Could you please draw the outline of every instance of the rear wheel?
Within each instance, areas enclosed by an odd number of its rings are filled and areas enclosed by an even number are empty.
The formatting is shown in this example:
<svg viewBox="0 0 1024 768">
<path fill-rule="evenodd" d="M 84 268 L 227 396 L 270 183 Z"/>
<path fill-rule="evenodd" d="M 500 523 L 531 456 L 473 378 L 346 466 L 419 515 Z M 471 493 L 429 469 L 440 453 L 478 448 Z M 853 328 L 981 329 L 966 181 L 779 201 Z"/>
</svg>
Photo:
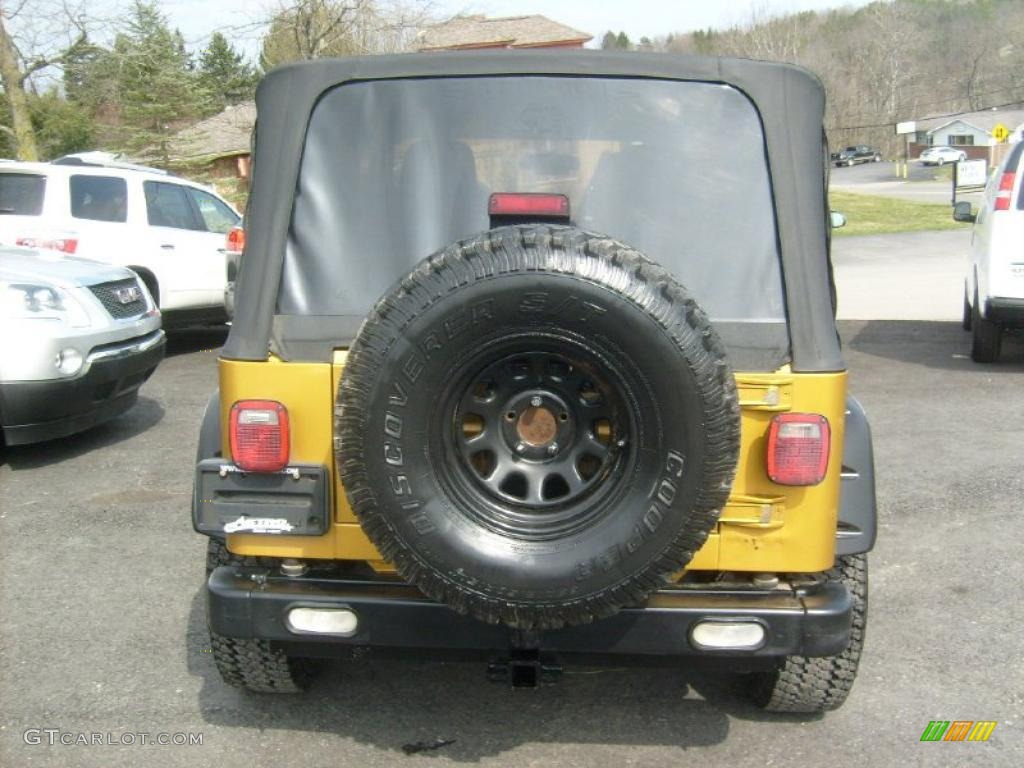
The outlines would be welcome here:
<svg viewBox="0 0 1024 768">
<path fill-rule="evenodd" d="M 299 693 L 307 687 L 315 675 L 315 668 L 311 660 L 289 656 L 266 640 L 228 637 L 210 631 L 211 649 L 216 666 L 223 680 L 230 685 L 262 693 Z M 206 572 L 208 576 L 216 568 L 223 565 L 234 566 L 254 566 L 265 567 L 271 562 L 268 558 L 246 557 L 231 553 L 222 542 L 212 539 L 208 543 Z"/>
<path fill-rule="evenodd" d="M 754 674 L 752 692 L 755 702 L 769 712 L 814 713 L 838 709 L 845 701 L 856 678 L 865 635 L 868 599 L 868 570 L 866 554 L 840 556 L 829 575 L 830 579 L 839 581 L 847 587 L 853 599 L 853 612 L 850 643 L 844 651 L 834 657 L 816 657 L 788 656 L 775 670 Z"/>
<path fill-rule="evenodd" d="M 972 345 L 971 350 L 971 357 L 975 362 L 984 363 L 996 362 L 1000 354 L 1002 337 L 1002 329 L 999 324 L 981 316 L 979 298 L 976 291 L 971 314 Z"/>
</svg>

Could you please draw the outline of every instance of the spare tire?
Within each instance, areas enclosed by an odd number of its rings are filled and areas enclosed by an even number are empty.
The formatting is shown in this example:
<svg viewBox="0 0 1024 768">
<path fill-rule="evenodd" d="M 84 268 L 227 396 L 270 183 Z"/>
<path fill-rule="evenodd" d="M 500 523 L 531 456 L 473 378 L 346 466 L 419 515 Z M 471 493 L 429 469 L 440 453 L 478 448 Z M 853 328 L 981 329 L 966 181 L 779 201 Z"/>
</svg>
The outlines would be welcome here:
<svg viewBox="0 0 1024 768">
<path fill-rule="evenodd" d="M 380 299 L 363 324 L 347 358 L 336 407 L 336 461 L 349 501 L 369 538 L 402 576 L 430 597 L 484 621 L 520 628 L 551 628 L 584 623 L 641 602 L 689 562 L 715 524 L 730 489 L 739 447 L 739 409 L 734 379 L 723 348 L 704 311 L 668 272 L 619 241 L 570 227 L 524 225 L 496 229 L 455 244 L 426 259 Z"/>
</svg>

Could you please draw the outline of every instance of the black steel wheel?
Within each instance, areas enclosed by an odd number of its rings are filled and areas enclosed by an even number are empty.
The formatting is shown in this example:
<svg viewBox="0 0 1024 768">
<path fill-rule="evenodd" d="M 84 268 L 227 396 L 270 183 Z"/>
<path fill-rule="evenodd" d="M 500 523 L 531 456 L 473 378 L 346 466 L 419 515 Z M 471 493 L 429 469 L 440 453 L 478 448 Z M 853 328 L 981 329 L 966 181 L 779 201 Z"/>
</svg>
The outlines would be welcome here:
<svg viewBox="0 0 1024 768">
<path fill-rule="evenodd" d="M 549 628 L 588 622 L 643 600 L 686 564 L 705 540 L 728 495 L 739 446 L 739 411 L 734 379 L 720 343 L 706 315 L 671 275 L 619 241 L 568 227 L 524 226 L 500 228 L 454 245 L 426 260 L 376 304 L 349 353 L 336 406 L 337 463 L 350 503 L 368 536 L 399 573 L 433 598 L 483 620 L 521 628 Z"/>
</svg>

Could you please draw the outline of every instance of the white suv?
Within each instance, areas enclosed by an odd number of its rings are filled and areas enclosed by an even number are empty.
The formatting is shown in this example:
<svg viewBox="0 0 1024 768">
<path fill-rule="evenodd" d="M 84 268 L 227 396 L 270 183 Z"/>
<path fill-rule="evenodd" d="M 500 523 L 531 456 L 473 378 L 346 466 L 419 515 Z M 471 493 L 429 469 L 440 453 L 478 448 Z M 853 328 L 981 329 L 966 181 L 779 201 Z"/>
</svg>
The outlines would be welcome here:
<svg viewBox="0 0 1024 768">
<path fill-rule="evenodd" d="M 998 358 L 1004 329 L 1024 327 L 1024 142 L 1019 142 L 1009 153 L 987 184 L 984 196 L 976 216 L 971 213 L 971 205 L 966 202 L 957 203 L 953 214 L 956 221 L 974 221 L 971 242 L 970 262 L 966 278 L 963 313 L 963 327 L 972 332 L 972 358 L 978 362 L 993 362 Z"/>
<path fill-rule="evenodd" d="M 225 234 L 241 220 L 238 211 L 208 188 L 157 170 L 117 163 L 95 164 L 71 157 L 52 163 L 0 162 L 0 245 L 47 248 L 106 263 L 129 267 L 143 279 L 164 315 L 165 326 L 225 320 L 224 300 L 227 277 Z"/>
</svg>

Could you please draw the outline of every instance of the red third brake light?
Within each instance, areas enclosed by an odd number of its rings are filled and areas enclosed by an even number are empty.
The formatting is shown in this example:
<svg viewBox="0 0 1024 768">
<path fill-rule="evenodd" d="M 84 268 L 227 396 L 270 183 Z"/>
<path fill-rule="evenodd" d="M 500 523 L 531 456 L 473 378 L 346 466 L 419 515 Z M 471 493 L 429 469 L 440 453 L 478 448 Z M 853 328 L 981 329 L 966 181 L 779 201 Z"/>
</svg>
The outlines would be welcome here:
<svg viewBox="0 0 1024 768">
<path fill-rule="evenodd" d="M 1001 177 L 995 199 L 994 211 L 1004 211 L 1009 210 L 1010 204 L 1016 173 L 1013 171 L 1005 171 Z"/>
<path fill-rule="evenodd" d="M 797 413 L 787 413 L 776 416 L 771 423 L 768 439 L 767 468 L 770 479 L 777 484 L 795 486 L 816 485 L 824 479 L 828 465 L 830 449 L 830 426 L 826 418 L 819 414 Z"/>
<path fill-rule="evenodd" d="M 232 407 L 229 420 L 230 447 L 233 460 L 241 470 L 256 472 L 269 472 L 280 471 L 287 466 L 290 456 L 290 438 L 288 412 L 280 402 L 265 400 L 245 400 L 236 402 Z"/>
<path fill-rule="evenodd" d="M 534 193 L 492 193 L 489 198 L 488 211 L 490 216 L 538 216 L 569 217 L 569 200 L 566 195 L 558 194 Z"/>
</svg>

